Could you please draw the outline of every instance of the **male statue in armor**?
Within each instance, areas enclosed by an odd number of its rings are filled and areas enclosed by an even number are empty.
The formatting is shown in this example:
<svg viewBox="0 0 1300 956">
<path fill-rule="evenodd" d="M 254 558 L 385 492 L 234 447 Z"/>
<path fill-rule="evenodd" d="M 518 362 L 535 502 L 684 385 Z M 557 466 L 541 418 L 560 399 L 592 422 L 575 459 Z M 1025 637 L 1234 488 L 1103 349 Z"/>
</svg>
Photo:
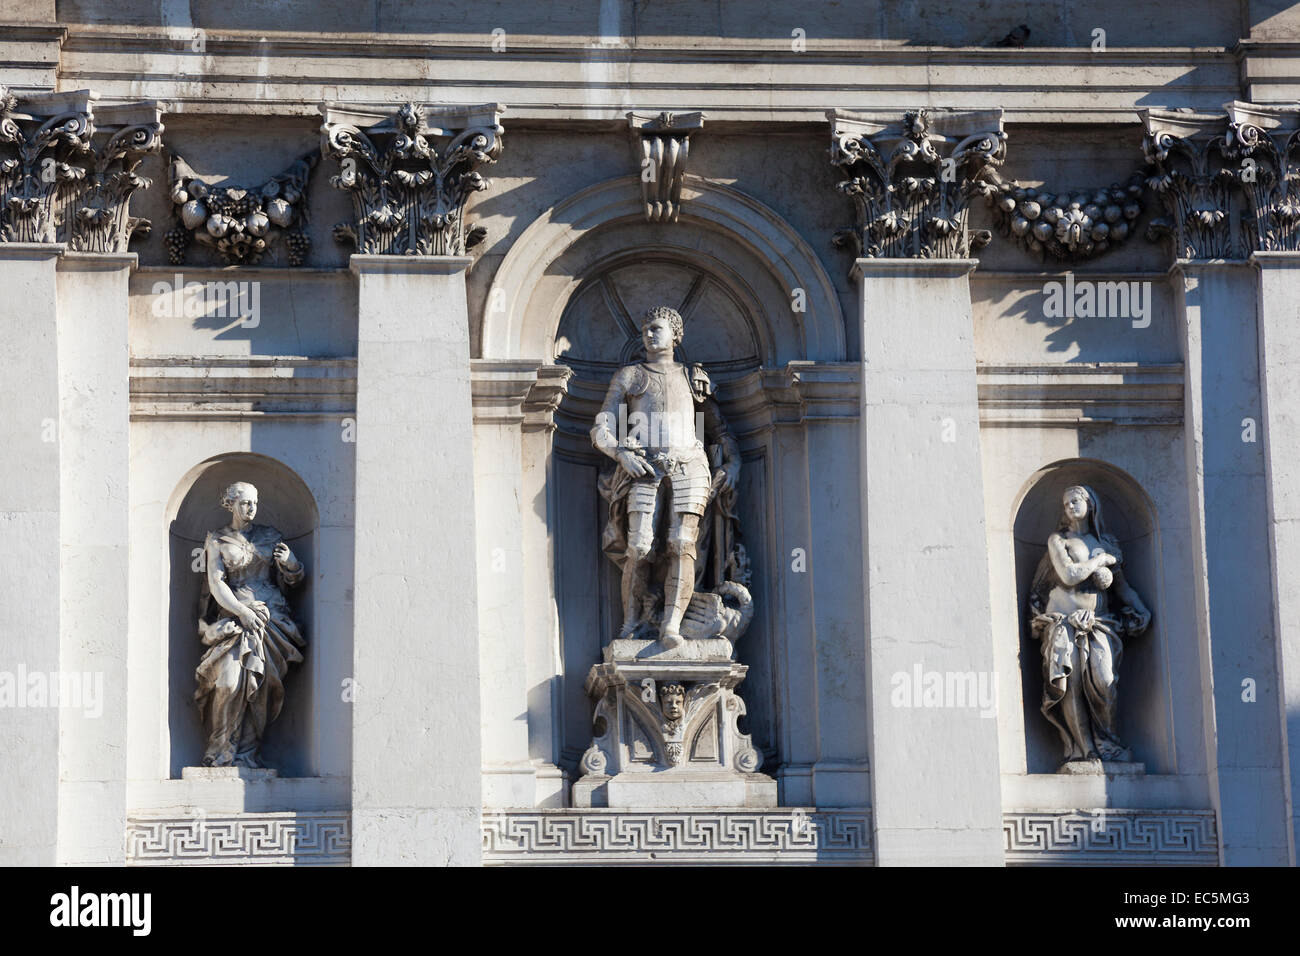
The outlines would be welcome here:
<svg viewBox="0 0 1300 956">
<path fill-rule="evenodd" d="M 611 520 L 605 535 L 605 549 L 621 567 L 624 622 L 619 637 L 632 637 L 653 627 L 660 598 L 651 575 L 661 554 L 663 581 L 659 641 L 668 649 L 682 644 L 681 625 L 696 588 L 696 561 L 702 518 L 711 500 L 722 494 L 733 502 L 740 461 L 739 446 L 726 427 L 707 373 L 698 365 L 688 367 L 673 360 L 674 350 L 684 336 L 683 318 L 677 311 L 660 305 L 645 313 L 641 329 L 647 361 L 618 369 L 612 379 L 591 435 L 594 446 L 618 464 L 603 483 L 602 492 L 610 502 Z M 731 550 L 724 541 L 712 542 L 725 557 Z M 706 444 L 717 449 L 717 460 L 711 463 Z"/>
</svg>

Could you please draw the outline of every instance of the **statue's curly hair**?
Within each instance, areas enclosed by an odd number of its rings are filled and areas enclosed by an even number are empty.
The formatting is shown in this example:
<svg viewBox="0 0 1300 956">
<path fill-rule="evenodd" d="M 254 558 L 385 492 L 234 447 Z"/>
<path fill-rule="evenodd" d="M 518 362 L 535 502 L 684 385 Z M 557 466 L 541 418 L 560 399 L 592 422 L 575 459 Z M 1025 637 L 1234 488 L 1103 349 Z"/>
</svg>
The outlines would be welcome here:
<svg viewBox="0 0 1300 956">
<path fill-rule="evenodd" d="M 251 483 L 243 481 L 237 481 L 226 487 L 221 496 L 221 506 L 227 510 L 231 510 L 233 504 L 237 499 L 239 495 L 238 489 L 245 487 L 252 488 L 255 494 L 257 489 Z"/>
<path fill-rule="evenodd" d="M 657 319 L 665 319 L 669 321 L 673 332 L 674 344 L 680 344 L 684 337 L 684 320 L 678 311 L 666 306 L 657 306 L 649 309 L 645 312 L 640 325 L 642 331 L 651 322 Z"/>
<path fill-rule="evenodd" d="M 685 688 L 683 684 L 675 682 L 661 684 L 659 687 L 659 695 L 661 699 L 671 693 L 675 693 L 681 695 L 685 695 Z"/>
</svg>

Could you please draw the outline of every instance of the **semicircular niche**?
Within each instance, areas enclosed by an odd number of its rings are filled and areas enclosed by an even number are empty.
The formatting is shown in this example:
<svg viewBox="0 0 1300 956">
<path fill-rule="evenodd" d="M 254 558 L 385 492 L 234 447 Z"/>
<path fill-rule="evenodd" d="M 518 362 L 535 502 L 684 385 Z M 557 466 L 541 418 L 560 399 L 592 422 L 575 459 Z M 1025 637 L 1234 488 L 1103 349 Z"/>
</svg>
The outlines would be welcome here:
<svg viewBox="0 0 1300 956">
<path fill-rule="evenodd" d="M 646 309 L 661 305 L 671 306 L 683 316 L 686 338 L 675 354 L 678 361 L 704 364 L 713 373 L 727 376 L 760 367 L 760 351 L 750 318 L 737 295 L 711 273 L 695 265 L 670 258 L 639 258 L 618 260 L 588 276 L 569 301 L 562 316 L 555 340 L 555 362 L 571 366 L 580 377 L 607 382 L 617 367 L 644 359 L 638 324 Z"/>
</svg>

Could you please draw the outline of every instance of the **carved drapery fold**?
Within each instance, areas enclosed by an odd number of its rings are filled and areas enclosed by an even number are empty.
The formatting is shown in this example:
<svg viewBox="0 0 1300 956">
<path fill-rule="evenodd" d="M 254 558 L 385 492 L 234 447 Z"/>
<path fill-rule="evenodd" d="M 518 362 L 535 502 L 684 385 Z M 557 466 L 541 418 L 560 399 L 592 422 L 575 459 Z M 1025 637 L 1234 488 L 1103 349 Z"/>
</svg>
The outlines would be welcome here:
<svg viewBox="0 0 1300 956">
<path fill-rule="evenodd" d="M 855 229 L 836 232 L 834 242 L 868 258 L 965 258 L 992 238 L 986 229 L 971 234 L 967 226 L 970 196 L 982 190 L 979 180 L 1004 161 L 1006 140 L 1001 111 L 915 111 L 905 112 L 900 128 L 893 120 L 838 111 L 828 111 L 832 135 L 831 162 L 844 170 L 845 178 L 838 186 L 853 202 L 857 219 Z"/>
<path fill-rule="evenodd" d="M 170 169 L 170 197 L 178 224 L 165 235 L 169 261 L 174 265 L 182 264 L 188 244 L 193 240 L 216 249 L 227 265 L 256 265 L 282 234 L 290 266 L 299 266 L 304 260 L 311 241 L 303 229 L 307 221 L 305 194 L 309 176 L 319 156 L 313 151 L 298 160 L 282 173 L 255 187 L 233 185 L 217 186 L 204 183 L 180 155 L 174 154 Z"/>
<path fill-rule="evenodd" d="M 634 111 L 627 114 L 637 160 L 639 164 L 646 220 L 653 222 L 677 222 L 680 213 L 682 185 L 685 177 L 691 134 L 703 127 L 703 112 L 675 113 L 639 113 Z"/>
<path fill-rule="evenodd" d="M 340 173 L 329 180 L 333 186 L 351 192 L 356 221 L 335 226 L 335 240 L 354 243 L 359 254 L 462 255 L 482 241 L 487 231 L 482 227 L 465 228 L 464 211 L 468 196 L 491 185 L 477 167 L 495 162 L 501 153 L 503 129 L 499 121 L 504 108 L 498 104 L 469 107 L 432 107 L 406 102 L 393 117 L 330 105 L 323 106 L 322 153 L 340 163 Z"/>
<path fill-rule="evenodd" d="M 130 195 L 151 182 L 136 172 L 143 155 L 161 150 L 162 106 L 152 101 L 109 107 L 95 106 L 96 95 L 87 90 L 16 97 L 0 86 L 0 241 L 47 243 L 64 242 L 73 250 L 91 252 L 125 252 L 133 236 L 148 234 L 149 221 L 129 215 Z"/>
</svg>

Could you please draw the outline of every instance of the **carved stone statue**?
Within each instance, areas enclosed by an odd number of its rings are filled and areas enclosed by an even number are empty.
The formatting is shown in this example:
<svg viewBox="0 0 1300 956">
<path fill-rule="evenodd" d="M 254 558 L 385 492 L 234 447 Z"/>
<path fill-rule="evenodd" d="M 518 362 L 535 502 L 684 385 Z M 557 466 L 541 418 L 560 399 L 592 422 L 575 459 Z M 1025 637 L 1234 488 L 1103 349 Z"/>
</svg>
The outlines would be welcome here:
<svg viewBox="0 0 1300 956">
<path fill-rule="evenodd" d="M 673 352 L 684 336 L 683 318 L 675 310 L 661 306 L 648 310 L 641 325 L 647 361 L 621 368 L 614 375 L 591 435 L 594 445 L 618 464 L 601 479 L 600 490 L 611 507 L 602 547 L 622 571 L 623 622 L 619 639 L 657 636 L 664 648 L 677 648 L 687 638 L 739 637 L 750 617 L 747 558 L 738 538 L 735 502 L 740 463 L 739 446 L 727 428 L 706 372 L 698 365 L 689 368 L 673 360 Z M 711 546 L 713 562 L 696 561 Z"/>
<path fill-rule="evenodd" d="M 206 737 L 203 766 L 260 768 L 260 749 L 267 725 L 279 715 L 284 697 L 283 681 L 290 665 L 304 660 L 299 650 L 307 642 L 289 609 L 284 592 L 302 582 L 306 571 L 275 528 L 252 523 L 258 507 L 258 490 L 248 482 L 235 482 L 225 490 L 221 505 L 232 513 L 229 525 L 207 535 L 204 548 L 206 572 L 200 602 L 199 634 L 205 650 L 195 673 L 197 685 L 195 696 Z"/>
<path fill-rule="evenodd" d="M 738 724 L 747 709 L 737 690 L 748 668 L 734 659 L 735 645 L 753 619 L 749 564 L 739 533 L 736 484 L 740 467 L 739 445 L 728 429 L 704 369 L 675 362 L 672 354 L 684 335 L 684 321 L 677 311 L 661 306 L 648 310 L 641 324 L 646 361 L 617 370 L 590 435 L 595 446 L 617 464 L 600 478 L 600 493 L 610 504 L 602 548 L 622 572 L 623 626 L 587 675 L 586 690 L 594 703 L 593 742 L 582 757 L 572 793 L 575 806 L 667 807 L 687 805 L 775 807 L 776 781 L 758 772 L 764 756 Z"/>
<path fill-rule="evenodd" d="M 1059 527 L 1048 539 L 1047 551 L 1038 566 L 1030 592 L 1031 633 L 1041 642 L 1044 682 L 1042 713 L 1061 732 L 1065 761 L 1060 772 L 1100 772 L 1102 762 L 1132 763 L 1131 753 L 1117 733 L 1117 687 L 1124 637 L 1138 636 L 1148 628 L 1152 614 L 1126 580 L 1123 571 L 1123 556 L 1116 539 L 1105 531 L 1098 495 L 1088 486 L 1072 486 L 1063 493 L 1063 514 Z"/>
</svg>

